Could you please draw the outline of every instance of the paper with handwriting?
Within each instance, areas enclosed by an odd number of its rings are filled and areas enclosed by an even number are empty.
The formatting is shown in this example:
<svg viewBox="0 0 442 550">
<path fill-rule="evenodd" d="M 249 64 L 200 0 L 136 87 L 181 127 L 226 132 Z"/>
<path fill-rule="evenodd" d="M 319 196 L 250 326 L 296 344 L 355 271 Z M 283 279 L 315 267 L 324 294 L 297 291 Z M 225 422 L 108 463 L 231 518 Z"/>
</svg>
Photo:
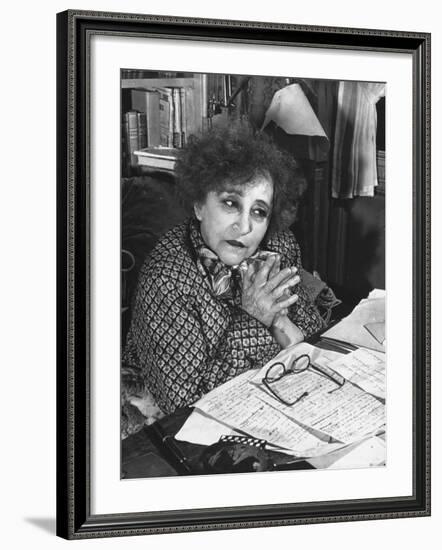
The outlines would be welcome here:
<svg viewBox="0 0 442 550">
<path fill-rule="evenodd" d="M 194 406 L 205 414 L 231 429 L 246 433 L 255 437 L 265 439 L 274 445 L 291 449 L 302 455 L 309 449 L 312 453 L 326 442 L 331 441 L 349 443 L 379 430 L 385 423 L 385 404 L 352 383 L 346 383 L 341 388 L 328 378 L 309 369 L 300 373 L 286 376 L 275 384 L 274 388 L 286 401 L 293 401 L 300 396 L 305 395 L 298 403 L 292 406 L 287 406 L 280 402 L 263 386 L 262 381 L 266 371 L 274 361 L 284 362 L 288 365 L 297 356 L 307 353 L 316 364 L 330 365 L 346 356 L 327 350 L 321 350 L 304 343 L 282 351 L 259 371 L 249 371 L 233 379 L 212 391 L 197 402 Z"/>
<path fill-rule="evenodd" d="M 328 366 L 336 371 L 347 379 L 360 387 L 367 392 L 373 395 L 385 400 L 386 384 L 385 353 L 361 348 L 357 350 L 341 357 L 330 363 Z"/>
<path fill-rule="evenodd" d="M 307 449 L 323 444 L 321 440 L 310 433 L 293 419 L 286 416 L 274 408 L 273 404 L 267 403 L 261 399 L 261 393 L 255 385 L 248 383 L 256 371 L 250 371 L 235 378 L 206 395 L 195 404 L 196 408 L 232 429 L 266 440 L 274 445 L 298 451 L 300 454 Z"/>
</svg>

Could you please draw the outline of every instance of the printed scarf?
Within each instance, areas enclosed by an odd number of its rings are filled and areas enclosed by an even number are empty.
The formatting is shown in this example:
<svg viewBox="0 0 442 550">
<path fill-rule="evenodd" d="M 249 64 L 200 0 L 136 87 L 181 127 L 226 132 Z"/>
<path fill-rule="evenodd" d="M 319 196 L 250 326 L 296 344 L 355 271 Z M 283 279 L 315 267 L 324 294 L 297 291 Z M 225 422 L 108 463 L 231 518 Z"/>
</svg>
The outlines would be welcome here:
<svg viewBox="0 0 442 550">
<path fill-rule="evenodd" d="M 197 256 L 200 271 L 205 275 L 209 276 L 210 285 L 215 296 L 224 299 L 233 299 L 241 289 L 244 276 L 250 265 L 254 265 L 256 270 L 269 256 L 276 255 L 273 251 L 259 250 L 236 266 L 228 266 L 222 262 L 214 252 L 206 246 L 203 240 L 196 220 L 192 220 L 191 227 L 191 235 Z"/>
</svg>

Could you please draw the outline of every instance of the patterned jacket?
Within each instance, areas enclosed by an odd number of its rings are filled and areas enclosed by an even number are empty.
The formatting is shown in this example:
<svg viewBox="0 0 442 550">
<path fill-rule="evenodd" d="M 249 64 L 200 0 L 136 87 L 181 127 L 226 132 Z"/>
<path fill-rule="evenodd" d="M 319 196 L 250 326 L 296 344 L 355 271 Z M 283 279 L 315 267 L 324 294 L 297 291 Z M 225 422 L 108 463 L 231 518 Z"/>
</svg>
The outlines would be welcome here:
<svg viewBox="0 0 442 550">
<path fill-rule="evenodd" d="M 231 299 L 216 298 L 211 289 L 209 277 L 205 275 L 194 250 L 203 242 L 195 220 L 189 220 L 167 232 L 161 239 L 141 268 L 134 304 L 132 319 L 123 356 L 123 362 L 130 367 L 141 370 L 146 386 L 164 413 L 171 413 L 178 407 L 190 405 L 212 389 L 250 368 L 260 368 L 281 350 L 267 327 L 244 311 Z M 300 283 L 296 288 L 299 298 L 289 311 L 289 317 L 307 338 L 322 327 L 323 320 Z M 292 233 L 285 231 L 275 235 L 262 246 L 267 250 L 277 252 L 281 255 L 281 267 L 296 266 L 300 272 L 301 262 L 299 247 Z"/>
</svg>

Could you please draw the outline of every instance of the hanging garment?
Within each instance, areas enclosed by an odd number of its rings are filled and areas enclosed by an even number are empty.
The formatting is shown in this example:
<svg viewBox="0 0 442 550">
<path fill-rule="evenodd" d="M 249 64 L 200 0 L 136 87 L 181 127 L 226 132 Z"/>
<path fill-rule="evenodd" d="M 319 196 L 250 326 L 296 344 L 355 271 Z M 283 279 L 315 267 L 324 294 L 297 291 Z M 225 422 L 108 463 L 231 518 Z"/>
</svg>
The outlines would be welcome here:
<svg viewBox="0 0 442 550">
<path fill-rule="evenodd" d="M 383 83 L 341 81 L 339 86 L 332 175 L 332 197 L 337 198 L 352 198 L 356 196 L 373 196 L 375 188 L 378 184 L 376 162 L 376 141 L 377 119 L 376 104 L 379 99 L 385 95 L 385 84 Z"/>
</svg>

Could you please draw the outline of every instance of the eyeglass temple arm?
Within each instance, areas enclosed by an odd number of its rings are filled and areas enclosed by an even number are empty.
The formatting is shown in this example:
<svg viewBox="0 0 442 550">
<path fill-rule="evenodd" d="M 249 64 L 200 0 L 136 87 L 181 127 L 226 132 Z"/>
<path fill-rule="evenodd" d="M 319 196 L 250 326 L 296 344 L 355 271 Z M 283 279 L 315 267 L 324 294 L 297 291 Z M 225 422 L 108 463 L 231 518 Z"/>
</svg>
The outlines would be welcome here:
<svg viewBox="0 0 442 550">
<path fill-rule="evenodd" d="M 311 368 L 312 368 L 320 373 L 324 374 L 340 386 L 343 386 L 345 383 L 345 378 L 341 375 L 329 367 L 323 365 L 319 365 L 312 363 L 311 364 Z"/>
</svg>

